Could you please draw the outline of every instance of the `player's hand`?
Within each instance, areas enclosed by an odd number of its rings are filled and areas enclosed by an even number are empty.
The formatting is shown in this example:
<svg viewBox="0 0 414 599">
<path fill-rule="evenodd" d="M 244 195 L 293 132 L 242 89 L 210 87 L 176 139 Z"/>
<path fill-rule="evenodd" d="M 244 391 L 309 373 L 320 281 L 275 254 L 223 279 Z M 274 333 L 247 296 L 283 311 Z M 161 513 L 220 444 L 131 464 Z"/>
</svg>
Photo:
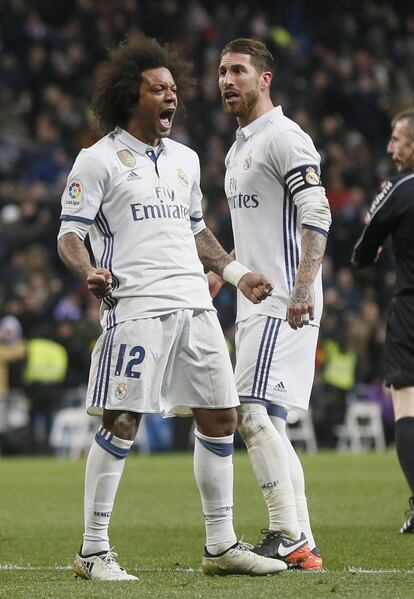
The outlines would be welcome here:
<svg viewBox="0 0 414 599">
<path fill-rule="evenodd" d="M 99 269 L 91 269 L 91 270 L 87 277 L 87 282 L 88 288 L 96 298 L 101 299 L 111 294 L 112 290 L 112 275 L 107 269 L 101 268 Z"/>
<path fill-rule="evenodd" d="M 314 293 L 313 284 L 297 283 L 293 289 L 288 302 L 287 316 L 289 325 L 294 329 L 301 328 L 305 325 L 309 324 L 310 321 L 314 320 Z"/>
<path fill-rule="evenodd" d="M 220 290 L 224 282 L 221 276 L 220 276 L 212 271 L 209 271 L 207 275 L 210 295 L 213 300 L 216 297 Z"/>
<path fill-rule="evenodd" d="M 269 296 L 270 296 L 273 288 L 273 284 L 267 276 L 261 273 L 247 272 L 240 280 L 238 284 L 238 288 L 245 296 L 248 299 L 253 303 L 258 304 Z"/>
</svg>

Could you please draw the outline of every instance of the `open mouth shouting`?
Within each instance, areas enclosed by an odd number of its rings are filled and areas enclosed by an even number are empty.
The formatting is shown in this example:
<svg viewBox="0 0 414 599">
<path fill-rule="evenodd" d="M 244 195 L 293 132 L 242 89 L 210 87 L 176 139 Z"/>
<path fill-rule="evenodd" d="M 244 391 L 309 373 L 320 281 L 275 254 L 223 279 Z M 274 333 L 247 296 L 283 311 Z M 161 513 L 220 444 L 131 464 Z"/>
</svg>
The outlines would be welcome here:
<svg viewBox="0 0 414 599">
<path fill-rule="evenodd" d="M 172 108 L 168 108 L 161 111 L 159 117 L 159 121 L 162 129 L 167 130 L 171 129 L 173 119 L 175 112 L 175 108 L 170 107 Z"/>
</svg>

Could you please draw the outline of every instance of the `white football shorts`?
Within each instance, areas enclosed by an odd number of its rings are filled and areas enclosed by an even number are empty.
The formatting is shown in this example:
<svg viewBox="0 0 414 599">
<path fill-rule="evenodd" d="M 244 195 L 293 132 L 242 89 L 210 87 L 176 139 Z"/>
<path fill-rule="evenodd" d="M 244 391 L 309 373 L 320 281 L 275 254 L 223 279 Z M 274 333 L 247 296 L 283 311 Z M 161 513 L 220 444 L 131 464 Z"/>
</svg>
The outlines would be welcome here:
<svg viewBox="0 0 414 599">
<path fill-rule="evenodd" d="M 163 416 L 192 415 L 191 408 L 217 409 L 235 407 L 239 404 L 231 363 L 222 331 L 215 311 L 180 310 L 160 317 L 127 321 L 123 322 L 104 332 L 97 341 L 92 357 L 86 402 L 89 415 L 101 415 L 104 409 L 146 413 L 160 412 Z"/>
<path fill-rule="evenodd" d="M 315 358 L 319 327 L 314 325 L 308 325 L 296 330 L 291 329 L 287 321 L 264 315 L 256 314 L 238 323 L 236 331 L 236 359 L 235 378 L 239 397 L 242 402 L 249 398 L 268 401 L 289 409 L 294 407 L 308 409 L 315 368 Z"/>
</svg>

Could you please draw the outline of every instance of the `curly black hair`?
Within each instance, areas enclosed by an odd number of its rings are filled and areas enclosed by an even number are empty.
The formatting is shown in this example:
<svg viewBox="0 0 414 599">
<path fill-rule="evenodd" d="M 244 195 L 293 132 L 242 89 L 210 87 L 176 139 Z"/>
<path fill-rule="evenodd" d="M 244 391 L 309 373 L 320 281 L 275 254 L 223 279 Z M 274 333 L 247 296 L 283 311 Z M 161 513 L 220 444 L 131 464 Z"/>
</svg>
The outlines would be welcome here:
<svg viewBox="0 0 414 599">
<path fill-rule="evenodd" d="M 179 58 L 178 54 L 166 45 L 162 45 L 156 40 L 139 33 L 122 42 L 116 47 L 110 51 L 109 61 L 103 64 L 97 74 L 96 84 L 91 106 L 102 130 L 107 133 L 118 127 L 126 128 L 132 111 L 139 99 L 142 74 L 146 70 L 164 67 L 170 71 L 178 88 L 179 106 L 183 107 L 179 90 L 194 84 L 194 79 L 190 76 L 191 66 Z"/>
</svg>

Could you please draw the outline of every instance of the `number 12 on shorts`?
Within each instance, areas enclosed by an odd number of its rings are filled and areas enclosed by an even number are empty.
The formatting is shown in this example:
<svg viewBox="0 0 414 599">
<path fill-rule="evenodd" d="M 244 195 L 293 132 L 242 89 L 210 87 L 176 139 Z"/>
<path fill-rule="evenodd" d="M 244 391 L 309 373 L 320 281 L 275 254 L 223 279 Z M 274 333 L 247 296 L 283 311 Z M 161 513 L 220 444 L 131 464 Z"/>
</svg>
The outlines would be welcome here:
<svg viewBox="0 0 414 599">
<path fill-rule="evenodd" d="M 145 349 L 141 346 L 134 346 L 130 351 L 128 355 L 131 359 L 127 361 L 124 373 L 122 373 L 124 365 L 126 352 L 127 352 L 127 344 L 120 344 L 115 370 L 115 376 L 120 376 L 124 374 L 124 376 L 139 379 L 142 373 L 135 369 L 135 367 L 142 363 L 145 357 Z"/>
</svg>

